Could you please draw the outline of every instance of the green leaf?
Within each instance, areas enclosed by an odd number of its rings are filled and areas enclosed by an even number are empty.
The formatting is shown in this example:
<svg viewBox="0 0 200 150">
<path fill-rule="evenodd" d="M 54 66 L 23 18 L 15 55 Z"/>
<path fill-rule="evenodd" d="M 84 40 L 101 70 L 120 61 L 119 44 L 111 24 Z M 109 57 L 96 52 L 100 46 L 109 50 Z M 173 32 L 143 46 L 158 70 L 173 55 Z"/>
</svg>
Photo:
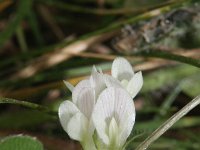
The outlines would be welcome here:
<svg viewBox="0 0 200 150">
<path fill-rule="evenodd" d="M 43 150 L 43 146 L 41 142 L 39 142 L 36 138 L 28 136 L 16 135 L 14 136 L 10 136 L 5 138 L 0 141 L 0 149 L 3 150 Z"/>
</svg>

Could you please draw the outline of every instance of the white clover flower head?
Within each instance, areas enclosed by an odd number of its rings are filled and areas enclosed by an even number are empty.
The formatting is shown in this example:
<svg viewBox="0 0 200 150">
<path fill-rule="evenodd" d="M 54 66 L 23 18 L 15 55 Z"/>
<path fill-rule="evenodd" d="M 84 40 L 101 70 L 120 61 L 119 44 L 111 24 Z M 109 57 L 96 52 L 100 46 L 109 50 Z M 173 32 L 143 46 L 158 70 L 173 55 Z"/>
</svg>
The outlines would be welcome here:
<svg viewBox="0 0 200 150">
<path fill-rule="evenodd" d="M 104 149 L 111 150 L 121 150 L 123 147 L 126 141 L 132 130 L 133 126 L 135 122 L 135 109 L 133 101 L 131 97 L 127 92 L 127 91 L 121 88 L 110 87 L 106 89 L 100 94 L 100 95 L 95 106 L 94 111 L 92 115 L 93 121 L 99 137 L 105 145 Z"/>
<path fill-rule="evenodd" d="M 59 108 L 59 118 L 62 126 L 71 138 L 80 142 L 84 150 L 120 150 L 124 149 L 127 139 L 131 132 L 135 122 L 135 109 L 134 104 L 132 98 L 138 93 L 142 86 L 143 82 L 142 73 L 140 72 L 134 74 L 132 67 L 128 61 L 121 57 L 117 57 L 113 63 L 111 72 L 112 76 L 103 74 L 101 70 L 98 72 L 94 65 L 92 71 L 91 76 L 87 79 L 80 81 L 75 87 L 68 82 L 64 81 L 65 84 L 72 93 L 72 100 L 67 100 L 62 103 Z M 97 137 L 93 136 L 97 134 Z"/>
<path fill-rule="evenodd" d="M 111 71 L 111 75 L 113 76 L 107 75 L 104 76 L 106 84 L 109 87 L 113 86 L 114 87 L 118 87 L 125 88 L 129 93 L 132 97 L 133 98 L 135 97 L 140 90 L 143 84 L 143 81 L 142 72 L 140 71 L 136 73 L 134 73 L 134 71 L 131 65 L 125 58 L 121 57 L 117 57 L 113 62 Z"/>
</svg>

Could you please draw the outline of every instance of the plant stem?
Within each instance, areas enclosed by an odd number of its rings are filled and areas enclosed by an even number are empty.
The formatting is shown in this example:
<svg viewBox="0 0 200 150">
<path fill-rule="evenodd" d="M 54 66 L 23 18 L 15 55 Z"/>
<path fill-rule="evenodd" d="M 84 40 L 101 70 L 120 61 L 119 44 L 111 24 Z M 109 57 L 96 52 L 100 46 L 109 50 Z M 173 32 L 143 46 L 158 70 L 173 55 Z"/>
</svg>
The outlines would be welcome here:
<svg viewBox="0 0 200 150">
<path fill-rule="evenodd" d="M 0 97 L 0 104 L 11 104 L 23 106 L 29 108 L 40 111 L 45 112 L 51 115 L 57 116 L 57 112 L 50 109 L 48 107 L 33 103 L 27 101 L 23 101 L 10 98 L 8 98 Z"/>
<path fill-rule="evenodd" d="M 149 7 L 137 9 L 131 8 L 117 8 L 109 9 L 89 8 L 82 7 L 78 5 L 75 5 L 67 3 L 55 1 L 44 1 L 43 3 L 54 6 L 67 11 L 75 13 L 81 13 L 97 15 L 114 15 L 131 14 L 137 14 L 142 12 L 146 12 L 153 9 L 165 6 L 171 4 L 176 3 L 178 2 L 174 0 L 170 0 L 172 1 L 165 2 L 157 5 L 153 7 Z M 179 0 L 178 3 L 185 1 L 189 1 L 187 0 Z"/>
<path fill-rule="evenodd" d="M 175 54 L 174 54 L 167 52 L 156 50 L 141 50 L 143 51 L 136 52 L 134 55 L 138 56 L 151 57 L 163 58 L 164 59 L 176 61 L 192 65 L 197 67 L 200 68 L 200 60 L 195 59 L 179 55 Z"/>
<path fill-rule="evenodd" d="M 143 150 L 147 149 L 150 145 L 151 144 L 156 140 L 163 134 L 173 125 L 181 118 L 185 115 L 195 107 L 200 104 L 200 95 L 199 95 L 190 102 L 179 111 L 170 118 L 159 127 L 148 137 L 141 143 L 139 145 L 136 149 L 137 150 Z"/>
</svg>

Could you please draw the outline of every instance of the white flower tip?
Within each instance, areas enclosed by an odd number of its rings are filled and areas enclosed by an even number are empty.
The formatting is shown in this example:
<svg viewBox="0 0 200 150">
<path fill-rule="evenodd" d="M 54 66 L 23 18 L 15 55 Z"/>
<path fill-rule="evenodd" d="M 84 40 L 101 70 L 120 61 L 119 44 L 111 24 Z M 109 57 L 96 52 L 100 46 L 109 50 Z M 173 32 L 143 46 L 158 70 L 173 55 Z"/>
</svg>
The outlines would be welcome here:
<svg viewBox="0 0 200 150">
<path fill-rule="evenodd" d="M 72 100 L 76 105 L 79 95 L 79 94 L 82 90 L 82 89 L 86 88 L 91 87 L 90 82 L 90 80 L 86 79 L 81 81 L 75 86 L 74 90 L 73 88 L 72 96 Z"/>
<path fill-rule="evenodd" d="M 92 73 L 95 72 L 97 72 L 97 69 L 95 65 L 93 65 L 92 69 Z"/>
<path fill-rule="evenodd" d="M 137 74 L 136 72 L 134 76 L 138 79 L 138 85 L 139 83 L 141 88 L 143 84 L 143 78 L 142 71 L 138 71 Z"/>
<path fill-rule="evenodd" d="M 134 74 L 134 73 L 133 69 L 131 65 L 125 58 L 121 57 L 117 57 L 113 62 L 112 66 L 111 73 L 113 77 L 118 79 L 120 80 L 125 79 L 130 80 L 130 79 Z"/>
<path fill-rule="evenodd" d="M 138 83 L 138 84 L 140 88 L 139 90 L 142 88 L 143 84 L 143 76 L 141 71 L 137 72 L 134 76 L 135 76 L 136 79 L 137 77 Z"/>
<path fill-rule="evenodd" d="M 72 92 L 74 88 L 74 86 L 68 82 L 64 80 L 63 81 L 64 83 L 67 88 Z"/>
<path fill-rule="evenodd" d="M 127 91 L 129 92 L 133 99 L 135 96 L 136 96 L 141 89 L 143 85 L 143 79 L 142 72 L 140 71 L 136 73 L 129 82 L 127 87 Z"/>
</svg>

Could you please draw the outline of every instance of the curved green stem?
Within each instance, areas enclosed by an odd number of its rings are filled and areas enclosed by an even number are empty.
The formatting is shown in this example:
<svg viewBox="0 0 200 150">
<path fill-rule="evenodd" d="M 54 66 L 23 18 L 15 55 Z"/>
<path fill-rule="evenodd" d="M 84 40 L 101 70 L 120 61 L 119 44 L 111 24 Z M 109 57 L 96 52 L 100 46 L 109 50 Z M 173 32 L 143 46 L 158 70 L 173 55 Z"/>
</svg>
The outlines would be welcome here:
<svg viewBox="0 0 200 150">
<path fill-rule="evenodd" d="M 40 111 L 47 113 L 51 115 L 57 116 L 57 112 L 52 110 L 49 108 L 48 107 L 33 103 L 25 101 L 15 100 L 17 99 L 8 98 L 0 97 L 0 104 L 11 104 L 23 106 L 29 108 Z"/>
</svg>

